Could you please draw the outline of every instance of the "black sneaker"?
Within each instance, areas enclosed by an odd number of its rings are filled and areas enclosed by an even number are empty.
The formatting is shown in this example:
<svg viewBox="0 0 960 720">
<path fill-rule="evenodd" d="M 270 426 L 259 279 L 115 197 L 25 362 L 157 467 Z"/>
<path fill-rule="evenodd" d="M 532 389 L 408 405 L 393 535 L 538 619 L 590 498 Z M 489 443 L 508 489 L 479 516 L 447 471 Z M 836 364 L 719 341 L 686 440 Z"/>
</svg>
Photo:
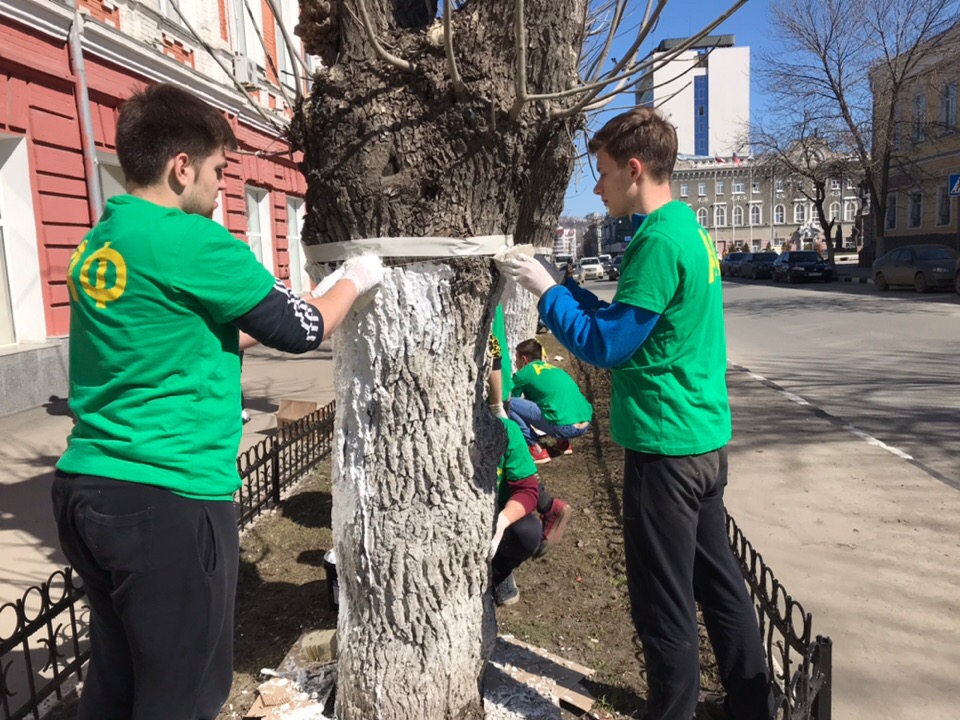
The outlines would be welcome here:
<svg viewBox="0 0 960 720">
<path fill-rule="evenodd" d="M 701 717 L 705 720 L 732 720 L 733 716 L 727 711 L 727 700 L 726 695 L 708 694 L 701 704 L 702 712 L 696 717 Z"/>
<path fill-rule="evenodd" d="M 520 597 L 520 593 L 513 576 L 511 573 L 494 588 L 494 598 L 497 606 L 505 606 L 514 604 L 518 602 Z"/>
</svg>

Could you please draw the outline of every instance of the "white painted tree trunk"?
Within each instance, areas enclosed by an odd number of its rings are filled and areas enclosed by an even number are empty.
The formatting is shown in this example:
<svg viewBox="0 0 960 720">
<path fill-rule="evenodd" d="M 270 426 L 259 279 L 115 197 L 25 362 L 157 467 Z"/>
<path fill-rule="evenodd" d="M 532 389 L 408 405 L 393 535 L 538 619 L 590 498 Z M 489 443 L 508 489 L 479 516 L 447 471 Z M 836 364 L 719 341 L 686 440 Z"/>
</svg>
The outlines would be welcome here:
<svg viewBox="0 0 960 720">
<path fill-rule="evenodd" d="M 480 677 L 496 636 L 487 557 L 494 519 L 496 465 L 504 443 L 502 430 L 483 400 L 486 346 L 495 298 L 489 264 L 471 259 L 451 265 L 427 262 L 389 270 L 372 303 L 351 313 L 334 337 L 336 410 L 332 519 L 340 582 L 338 716 L 342 720 L 439 720 L 483 717 Z"/>
<path fill-rule="evenodd" d="M 505 353 L 509 353 L 512 364 L 515 354 L 515 348 L 521 342 L 530 338 L 535 338 L 538 321 L 537 298 L 514 282 L 507 281 L 501 300 L 504 312 L 505 331 L 508 347 L 501 350 Z"/>
</svg>

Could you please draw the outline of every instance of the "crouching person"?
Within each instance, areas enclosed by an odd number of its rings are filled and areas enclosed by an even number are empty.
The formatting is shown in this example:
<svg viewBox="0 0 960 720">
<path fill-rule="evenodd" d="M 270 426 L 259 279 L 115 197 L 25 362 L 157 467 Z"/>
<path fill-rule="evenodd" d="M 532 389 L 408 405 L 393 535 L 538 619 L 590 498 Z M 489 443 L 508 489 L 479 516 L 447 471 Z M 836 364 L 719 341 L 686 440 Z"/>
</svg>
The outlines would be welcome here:
<svg viewBox="0 0 960 720">
<path fill-rule="evenodd" d="M 563 502 L 548 496 L 539 481 L 536 468 L 529 453 L 519 426 L 509 419 L 500 418 L 507 435 L 507 445 L 498 465 L 497 478 L 497 497 L 498 511 L 495 534 L 491 544 L 492 571 L 495 603 L 501 606 L 516 603 L 519 599 L 519 591 L 512 572 L 531 557 L 542 555 L 548 547 L 556 544 L 561 538 L 570 515 L 570 506 Z"/>
</svg>

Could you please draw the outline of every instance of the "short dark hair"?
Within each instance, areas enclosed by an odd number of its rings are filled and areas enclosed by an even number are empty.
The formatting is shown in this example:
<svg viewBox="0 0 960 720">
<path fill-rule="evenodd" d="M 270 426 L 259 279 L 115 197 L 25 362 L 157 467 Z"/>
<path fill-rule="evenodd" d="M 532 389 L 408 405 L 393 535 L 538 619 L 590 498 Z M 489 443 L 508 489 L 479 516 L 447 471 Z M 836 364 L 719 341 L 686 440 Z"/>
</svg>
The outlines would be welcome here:
<svg viewBox="0 0 960 720">
<path fill-rule="evenodd" d="M 528 339 L 518 344 L 516 348 L 517 354 L 525 358 L 529 361 L 542 360 L 544 355 L 542 345 L 535 339 Z"/>
<path fill-rule="evenodd" d="M 676 164 L 678 144 L 676 129 L 658 110 L 645 107 L 637 107 L 610 119 L 588 143 L 589 153 L 595 154 L 602 149 L 622 167 L 633 157 L 643 162 L 651 178 L 658 183 L 668 182 Z"/>
<path fill-rule="evenodd" d="M 158 182 L 167 162 L 181 152 L 190 156 L 192 161 L 202 161 L 222 148 L 231 150 L 236 148 L 236 138 L 225 116 L 185 89 L 166 83 L 157 83 L 137 92 L 121 106 L 117 125 L 116 138 L 117 155 L 126 178 L 139 186 L 148 187 Z"/>
</svg>

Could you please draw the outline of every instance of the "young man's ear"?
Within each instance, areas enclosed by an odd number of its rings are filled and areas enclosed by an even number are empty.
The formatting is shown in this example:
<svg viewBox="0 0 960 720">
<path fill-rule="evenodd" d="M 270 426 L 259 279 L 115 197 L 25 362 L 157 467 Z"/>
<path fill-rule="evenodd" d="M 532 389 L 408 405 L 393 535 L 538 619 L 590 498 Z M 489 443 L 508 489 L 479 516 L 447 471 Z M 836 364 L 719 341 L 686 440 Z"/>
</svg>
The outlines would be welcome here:
<svg viewBox="0 0 960 720">
<path fill-rule="evenodd" d="M 181 187 L 186 187 L 193 176 L 194 170 L 192 166 L 191 159 L 188 154 L 181 152 L 174 156 L 171 170 L 176 183 Z"/>
<path fill-rule="evenodd" d="M 632 179 L 636 180 L 643 172 L 643 162 L 636 158 L 630 158 L 628 161 L 628 165 L 630 169 Z"/>
</svg>

